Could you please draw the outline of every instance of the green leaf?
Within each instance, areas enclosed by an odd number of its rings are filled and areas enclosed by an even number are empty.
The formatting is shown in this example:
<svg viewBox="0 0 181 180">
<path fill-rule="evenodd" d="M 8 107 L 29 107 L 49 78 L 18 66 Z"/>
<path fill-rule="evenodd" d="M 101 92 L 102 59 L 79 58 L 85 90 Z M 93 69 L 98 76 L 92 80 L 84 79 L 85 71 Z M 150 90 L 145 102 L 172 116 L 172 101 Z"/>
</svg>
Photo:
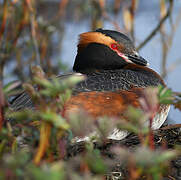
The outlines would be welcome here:
<svg viewBox="0 0 181 180">
<path fill-rule="evenodd" d="M 99 150 L 91 150 L 91 151 L 89 150 L 86 156 L 86 161 L 90 169 L 94 172 L 99 174 L 103 174 L 107 172 L 107 165 L 106 165 L 104 160 L 102 156 L 101 155 Z"/>
<path fill-rule="evenodd" d="M 40 113 L 40 117 L 44 120 L 50 122 L 57 128 L 65 129 L 65 130 L 69 129 L 69 125 L 70 124 L 66 123 L 66 120 L 58 114 L 55 113 L 50 111 L 46 111 L 48 112 L 42 113 L 44 112 Z"/>
<path fill-rule="evenodd" d="M 171 104 L 172 103 L 174 99 L 173 94 L 171 89 L 168 89 L 162 86 L 159 86 L 159 94 L 158 92 L 159 102 L 162 104 Z"/>
</svg>

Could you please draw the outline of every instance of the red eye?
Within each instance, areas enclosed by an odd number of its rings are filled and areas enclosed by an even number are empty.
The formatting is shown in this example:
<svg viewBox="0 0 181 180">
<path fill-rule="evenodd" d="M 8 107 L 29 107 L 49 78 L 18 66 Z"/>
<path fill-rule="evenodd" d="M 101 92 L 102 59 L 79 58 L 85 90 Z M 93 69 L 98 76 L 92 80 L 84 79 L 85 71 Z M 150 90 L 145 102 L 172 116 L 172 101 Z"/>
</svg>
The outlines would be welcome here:
<svg viewBox="0 0 181 180">
<path fill-rule="evenodd" d="M 115 43 L 111 44 L 111 48 L 114 50 L 117 49 L 117 44 L 113 44 Z"/>
</svg>

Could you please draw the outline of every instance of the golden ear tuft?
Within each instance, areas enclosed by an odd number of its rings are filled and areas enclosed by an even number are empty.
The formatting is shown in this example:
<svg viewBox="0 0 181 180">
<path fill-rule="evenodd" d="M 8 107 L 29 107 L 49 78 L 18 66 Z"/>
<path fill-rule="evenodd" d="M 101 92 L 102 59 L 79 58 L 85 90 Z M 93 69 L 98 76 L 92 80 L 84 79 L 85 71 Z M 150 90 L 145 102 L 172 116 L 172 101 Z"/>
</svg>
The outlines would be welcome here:
<svg viewBox="0 0 181 180">
<path fill-rule="evenodd" d="M 80 34 L 79 39 L 78 47 L 78 51 L 80 51 L 84 48 L 89 44 L 92 43 L 96 43 L 103 44 L 109 47 L 112 45 L 110 44 L 116 43 L 116 41 L 110 37 L 103 34 L 99 32 L 88 32 Z"/>
</svg>

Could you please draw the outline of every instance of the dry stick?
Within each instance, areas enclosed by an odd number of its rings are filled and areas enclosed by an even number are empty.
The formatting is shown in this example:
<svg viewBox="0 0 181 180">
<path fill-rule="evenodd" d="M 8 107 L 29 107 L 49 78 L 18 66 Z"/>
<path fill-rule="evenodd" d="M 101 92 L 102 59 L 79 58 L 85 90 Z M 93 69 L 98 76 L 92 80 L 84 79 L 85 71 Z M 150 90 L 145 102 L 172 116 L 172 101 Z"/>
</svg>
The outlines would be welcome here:
<svg viewBox="0 0 181 180">
<path fill-rule="evenodd" d="M 159 31 L 160 31 L 161 40 L 162 50 L 162 54 L 161 67 L 161 71 L 162 73 L 160 74 L 165 74 L 166 76 L 166 71 L 167 57 L 169 49 L 169 46 L 167 44 L 167 33 L 166 33 L 164 24 L 163 24 L 160 29 Z M 160 0 L 160 18 L 162 18 L 165 14 L 165 2 L 164 0 Z M 171 20 L 171 15 L 170 18 Z"/>
<path fill-rule="evenodd" d="M 91 17 L 91 29 L 94 30 L 103 26 L 103 23 L 101 19 L 102 15 L 102 9 L 104 9 L 104 6 L 100 6 L 103 4 L 100 4 L 100 0 L 99 2 L 96 0 L 92 0 L 91 4 L 93 11 Z"/>
<path fill-rule="evenodd" d="M 169 48 L 167 44 L 165 39 L 166 35 L 165 30 L 162 26 L 160 29 L 161 40 L 162 44 L 162 58 L 161 65 L 162 63 L 161 70 L 162 73 L 161 74 L 162 78 L 166 77 L 166 69 L 167 59 Z"/>
<path fill-rule="evenodd" d="M 42 66 L 41 65 L 40 56 L 39 52 L 38 43 L 36 37 L 36 30 L 35 23 L 36 25 L 35 20 L 34 10 L 32 6 L 31 1 L 26 0 L 26 3 L 29 9 L 30 15 L 31 31 L 32 39 L 35 52 L 37 66 L 38 65 Z"/>
<path fill-rule="evenodd" d="M 66 9 L 70 0 L 61 0 L 59 3 L 59 10 L 57 14 L 50 19 L 49 20 L 49 24 L 54 25 L 52 24 L 56 24 L 56 25 L 58 24 L 58 28 L 57 31 L 60 33 L 58 33 L 60 41 L 59 39 L 59 49 L 61 49 L 61 44 L 64 31 L 64 27 L 63 24 L 64 20 L 63 20 L 65 17 Z M 39 48 L 41 48 L 39 52 L 41 53 L 39 53 L 40 55 L 40 60 L 44 58 L 42 57 L 46 57 L 44 56 L 46 55 L 42 56 L 42 53 L 43 46 L 41 44 L 41 47 Z M 51 63 L 49 58 L 47 61 L 48 68 L 49 67 L 51 67 Z M 46 53 L 46 51 L 43 52 L 44 53 Z M 58 22 L 57 24 L 57 20 Z M 46 48 L 48 48 L 47 46 Z M 59 23 L 60 22 L 62 23 Z"/>
<path fill-rule="evenodd" d="M 8 11 L 7 7 L 8 9 L 8 0 L 4 0 L 3 7 L 3 14 L 2 21 L 0 29 L 0 40 L 1 40 L 4 33 L 7 19 Z"/>
<path fill-rule="evenodd" d="M 170 49 L 173 39 L 173 38 L 177 28 L 179 25 L 181 21 L 181 11 L 180 9 L 178 16 L 177 16 L 175 24 L 172 26 L 172 30 L 168 40 L 168 45 Z M 162 73 L 162 77 L 165 77 L 169 73 L 175 70 L 181 63 L 181 59 L 179 59 L 177 60 L 170 65 L 165 71 L 165 74 Z"/>
<path fill-rule="evenodd" d="M 131 36 L 133 40 L 133 41 L 135 45 L 135 33 L 134 22 L 135 16 L 136 4 L 136 0 L 132 0 L 130 11 L 131 13 Z"/>
<path fill-rule="evenodd" d="M 117 31 L 121 31 L 121 30 L 117 22 L 116 21 L 111 19 L 108 15 L 105 9 L 105 3 L 107 2 L 103 1 L 100 0 L 99 3 L 100 8 L 102 17 L 106 20 L 110 22 L 115 28 Z"/>
<path fill-rule="evenodd" d="M 57 18 L 61 17 L 65 15 L 65 11 L 67 6 L 69 2 L 69 0 L 62 0 L 61 2 L 60 0 L 59 6 L 59 10 Z"/>
<path fill-rule="evenodd" d="M 66 9 L 70 0 L 61 0 L 59 3 L 59 8 L 58 13 L 49 20 L 49 24 L 53 24 L 58 23 L 55 21 L 61 21 L 61 19 L 65 18 Z"/>
<path fill-rule="evenodd" d="M 114 3 L 114 13 L 117 14 L 118 14 L 118 10 L 119 12 L 121 5 L 121 1 L 123 0 L 115 0 Z"/>
<path fill-rule="evenodd" d="M 24 28 L 27 24 L 26 19 L 27 19 L 28 7 L 27 3 L 23 2 L 23 8 L 22 6 L 23 10 L 23 14 L 19 22 L 15 28 L 15 36 L 12 42 L 13 42 L 12 45 L 13 43 L 13 47 L 15 47 L 20 36 Z M 11 39 L 8 40 L 11 41 Z"/>
<path fill-rule="evenodd" d="M 181 124 L 175 124 L 173 125 L 169 125 L 162 128 L 159 129 L 161 130 L 165 130 L 172 129 L 181 128 Z"/>
<path fill-rule="evenodd" d="M 166 66 L 168 58 L 166 57 L 168 57 L 168 53 L 172 44 L 173 37 L 174 33 L 172 32 L 174 32 L 174 28 L 172 23 L 172 19 L 170 15 L 170 21 L 172 29 L 171 34 L 169 35 L 166 33 L 164 25 L 161 26 L 160 31 L 162 46 L 162 54 L 161 69 L 161 77 L 164 78 L 168 75 L 167 74 Z M 164 9 L 163 9 L 165 4 L 163 3 L 163 4 L 161 3 L 160 8 L 161 8 L 160 12 L 161 10 L 161 16 L 164 11 Z M 164 1 L 160 1 L 162 2 L 166 2 Z"/>
<path fill-rule="evenodd" d="M 145 46 L 145 44 L 149 42 L 160 29 L 162 25 L 165 21 L 170 15 L 172 11 L 173 5 L 173 0 L 169 0 L 169 7 L 165 16 L 161 19 L 156 27 L 150 34 L 151 35 L 148 35 L 146 39 L 141 43 L 140 44 L 136 49 L 139 50 Z"/>
<path fill-rule="evenodd" d="M 4 105 L 5 105 L 3 92 L 2 91 L 2 83 L 0 80 L 0 129 L 1 131 L 4 121 Z"/>
<path fill-rule="evenodd" d="M 102 9 L 102 15 L 104 19 L 108 21 L 112 24 L 113 24 L 113 25 L 117 31 L 122 31 L 120 27 L 119 26 L 118 22 L 117 22 L 114 20 L 113 20 L 110 18 L 105 10 L 106 9 Z"/>
<path fill-rule="evenodd" d="M 167 74 L 174 71 L 180 64 L 181 66 L 181 59 L 178 59 L 170 65 L 167 69 L 167 71 L 166 69 Z"/>
<path fill-rule="evenodd" d="M 3 14 L 2 21 L 0 29 L 0 47 L 1 49 L 3 45 L 3 41 L 2 39 L 4 38 L 2 38 L 5 32 L 5 29 L 7 25 L 8 8 L 8 0 L 4 0 L 3 7 Z M 0 81 L 4 80 L 3 79 L 3 73 L 4 67 L 6 60 L 6 55 L 5 57 L 2 51 L 0 54 L 1 55 L 0 60 Z"/>
<path fill-rule="evenodd" d="M 35 19 L 33 14 L 31 14 L 31 27 L 32 37 L 35 53 L 37 62 L 38 63 L 36 64 L 41 66 L 40 55 L 39 51 L 38 44 L 36 37 L 35 23 Z"/>
</svg>

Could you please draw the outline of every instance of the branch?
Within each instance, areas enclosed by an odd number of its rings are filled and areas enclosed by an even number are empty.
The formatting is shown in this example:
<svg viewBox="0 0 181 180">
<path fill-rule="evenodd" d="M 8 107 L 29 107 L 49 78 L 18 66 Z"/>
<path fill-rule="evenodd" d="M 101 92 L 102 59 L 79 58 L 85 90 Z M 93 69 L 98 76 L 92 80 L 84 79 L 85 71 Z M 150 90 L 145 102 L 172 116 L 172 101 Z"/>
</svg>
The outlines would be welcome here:
<svg viewBox="0 0 181 180">
<path fill-rule="evenodd" d="M 149 34 L 151 35 L 148 35 L 146 39 L 141 43 L 140 44 L 137 48 L 137 50 L 139 50 L 145 46 L 145 44 L 147 44 L 154 36 L 160 29 L 162 25 L 170 15 L 172 11 L 173 5 L 173 0 L 169 0 L 169 7 L 166 14 L 159 22 L 155 29 L 153 29 L 153 31 Z"/>
<path fill-rule="evenodd" d="M 181 10 L 180 10 L 178 15 L 177 16 L 175 24 L 172 23 L 171 26 L 172 27 L 170 35 L 168 37 L 167 44 L 164 45 L 166 45 L 165 49 L 166 47 L 166 51 L 165 50 L 164 54 L 166 53 L 166 55 L 164 59 L 162 61 L 162 70 L 161 77 L 164 78 L 168 75 L 168 73 L 172 72 L 173 70 L 177 68 L 177 66 L 179 66 L 181 62 L 181 59 L 179 59 L 174 62 L 167 68 L 166 67 L 167 55 L 169 50 L 170 50 L 173 40 L 176 30 L 178 27 L 181 21 Z M 164 35 L 163 34 L 162 39 L 164 40 L 163 36 L 166 36 Z"/>
<path fill-rule="evenodd" d="M 175 124 L 173 125 L 168 125 L 159 129 L 163 130 L 167 130 L 170 129 L 181 128 L 181 124 Z"/>
<path fill-rule="evenodd" d="M 31 32 L 33 44 L 35 52 L 36 60 L 36 64 L 41 66 L 41 63 L 39 49 L 38 44 L 36 36 L 36 25 L 34 11 L 33 7 L 31 3 L 31 1 L 26 0 L 26 3 L 28 7 L 30 15 L 30 16 Z"/>
<path fill-rule="evenodd" d="M 166 72 L 167 74 L 174 71 L 180 64 L 181 66 L 181 59 L 178 59 L 170 65 L 167 69 Z"/>
<path fill-rule="evenodd" d="M 5 30 L 7 20 L 8 12 L 8 2 L 9 1 L 5 0 L 3 4 L 3 15 L 0 29 L 0 41 L 2 38 L 3 34 Z"/>
<path fill-rule="evenodd" d="M 5 102 L 3 93 L 2 88 L 2 83 L 0 80 L 0 129 L 1 131 L 4 121 L 4 108 Z"/>
</svg>

